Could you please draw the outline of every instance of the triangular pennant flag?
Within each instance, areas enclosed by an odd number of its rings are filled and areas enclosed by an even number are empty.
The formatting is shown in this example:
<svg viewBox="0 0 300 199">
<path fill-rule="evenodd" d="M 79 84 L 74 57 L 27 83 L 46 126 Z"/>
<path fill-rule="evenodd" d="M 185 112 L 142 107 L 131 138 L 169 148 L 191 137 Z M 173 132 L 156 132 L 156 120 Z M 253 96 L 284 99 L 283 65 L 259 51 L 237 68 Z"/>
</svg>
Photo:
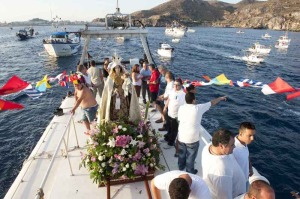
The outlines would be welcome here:
<svg viewBox="0 0 300 199">
<path fill-rule="evenodd" d="M 24 106 L 20 104 L 15 103 L 8 101 L 7 101 L 0 99 L 0 111 L 9 110 L 17 109 L 21 109 L 25 107 Z"/>
<path fill-rule="evenodd" d="M 275 81 L 267 85 L 268 84 L 263 85 L 261 91 L 266 95 L 278 93 L 291 92 L 297 91 L 295 89 L 286 82 L 279 77 L 275 80 Z"/>
<path fill-rule="evenodd" d="M 51 88 L 51 86 L 48 82 L 48 77 L 46 74 L 43 79 L 40 81 L 36 83 L 36 89 L 40 91 L 41 92 L 45 92 L 47 88 Z"/>
<path fill-rule="evenodd" d="M 226 76 L 223 74 L 220 75 L 212 79 L 211 81 L 213 84 L 220 85 L 230 84 L 230 80 L 228 80 Z"/>
<path fill-rule="evenodd" d="M 290 100 L 295 98 L 300 97 L 300 91 L 296 91 L 298 92 L 295 92 L 291 94 L 287 95 L 287 100 Z"/>
<path fill-rule="evenodd" d="M 7 82 L 0 90 L 0 95 L 5 95 L 18 92 L 26 88 L 29 84 L 29 83 L 19 78 L 18 76 L 14 75 L 14 76 L 10 78 Z"/>
</svg>

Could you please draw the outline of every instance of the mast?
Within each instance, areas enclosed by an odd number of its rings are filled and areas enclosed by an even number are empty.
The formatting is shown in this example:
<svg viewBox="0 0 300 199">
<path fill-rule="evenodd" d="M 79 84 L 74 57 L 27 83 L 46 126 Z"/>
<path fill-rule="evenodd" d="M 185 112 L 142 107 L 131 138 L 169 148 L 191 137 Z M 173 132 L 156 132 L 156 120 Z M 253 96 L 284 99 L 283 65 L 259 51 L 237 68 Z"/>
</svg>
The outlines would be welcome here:
<svg viewBox="0 0 300 199">
<path fill-rule="evenodd" d="M 118 0 L 117 0 L 116 13 L 114 14 L 120 14 L 120 9 L 118 4 Z"/>
</svg>

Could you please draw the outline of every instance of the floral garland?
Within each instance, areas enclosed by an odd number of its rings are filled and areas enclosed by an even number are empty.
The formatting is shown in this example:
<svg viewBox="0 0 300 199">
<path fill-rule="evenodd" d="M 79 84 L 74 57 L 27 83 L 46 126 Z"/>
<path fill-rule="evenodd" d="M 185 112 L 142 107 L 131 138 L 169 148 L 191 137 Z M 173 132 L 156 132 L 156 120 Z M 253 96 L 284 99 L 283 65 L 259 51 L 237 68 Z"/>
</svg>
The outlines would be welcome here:
<svg viewBox="0 0 300 199">
<path fill-rule="evenodd" d="M 89 133 L 89 137 L 87 150 L 87 154 L 81 154 L 82 161 L 79 167 L 83 166 L 87 168 L 94 183 L 101 185 L 106 184 L 107 180 L 114 178 L 131 179 L 140 175 L 145 175 L 150 172 L 154 172 L 155 170 L 164 169 L 164 167 L 159 164 L 159 158 L 160 150 L 157 142 L 158 140 L 157 136 L 151 132 L 149 126 L 142 121 L 138 123 L 122 122 L 106 122 L 94 127 Z"/>
</svg>

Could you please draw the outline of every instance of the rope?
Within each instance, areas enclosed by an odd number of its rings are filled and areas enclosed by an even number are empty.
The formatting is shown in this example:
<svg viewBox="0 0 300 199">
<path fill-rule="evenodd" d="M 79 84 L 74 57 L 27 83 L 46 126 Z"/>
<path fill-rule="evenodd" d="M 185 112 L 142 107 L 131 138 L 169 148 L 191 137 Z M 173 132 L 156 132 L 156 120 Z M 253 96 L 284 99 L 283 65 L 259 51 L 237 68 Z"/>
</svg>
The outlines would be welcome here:
<svg viewBox="0 0 300 199">
<path fill-rule="evenodd" d="M 44 199 L 44 193 L 42 188 L 39 188 L 36 195 L 39 199 Z"/>
</svg>

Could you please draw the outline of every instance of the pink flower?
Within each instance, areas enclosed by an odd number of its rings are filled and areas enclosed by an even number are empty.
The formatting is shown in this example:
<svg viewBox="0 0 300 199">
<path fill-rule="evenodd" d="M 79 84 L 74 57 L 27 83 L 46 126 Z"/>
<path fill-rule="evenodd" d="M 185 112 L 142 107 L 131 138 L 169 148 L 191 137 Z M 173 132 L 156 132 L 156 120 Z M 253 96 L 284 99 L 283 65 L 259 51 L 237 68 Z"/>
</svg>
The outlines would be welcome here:
<svg viewBox="0 0 300 199">
<path fill-rule="evenodd" d="M 133 156 L 132 160 L 133 158 L 133 161 L 136 161 L 141 159 L 142 155 L 140 151 L 140 150 Z"/>
<path fill-rule="evenodd" d="M 148 154 L 150 152 L 149 148 L 147 148 L 142 151 L 146 154 Z"/>
<path fill-rule="evenodd" d="M 115 145 L 118 146 L 123 147 L 124 148 L 127 144 L 127 136 L 123 135 L 119 136 L 116 137 L 116 141 Z"/>
<path fill-rule="evenodd" d="M 146 175 L 148 172 L 148 166 L 137 164 L 136 169 L 134 173 L 134 174 L 139 175 Z"/>
<path fill-rule="evenodd" d="M 92 156 L 91 159 L 92 162 L 96 162 L 96 157 Z"/>
<path fill-rule="evenodd" d="M 113 134 L 117 134 L 119 130 L 117 126 L 112 130 Z"/>
<path fill-rule="evenodd" d="M 139 148 L 143 148 L 145 144 L 145 142 L 141 141 L 139 141 L 138 146 Z"/>
</svg>

